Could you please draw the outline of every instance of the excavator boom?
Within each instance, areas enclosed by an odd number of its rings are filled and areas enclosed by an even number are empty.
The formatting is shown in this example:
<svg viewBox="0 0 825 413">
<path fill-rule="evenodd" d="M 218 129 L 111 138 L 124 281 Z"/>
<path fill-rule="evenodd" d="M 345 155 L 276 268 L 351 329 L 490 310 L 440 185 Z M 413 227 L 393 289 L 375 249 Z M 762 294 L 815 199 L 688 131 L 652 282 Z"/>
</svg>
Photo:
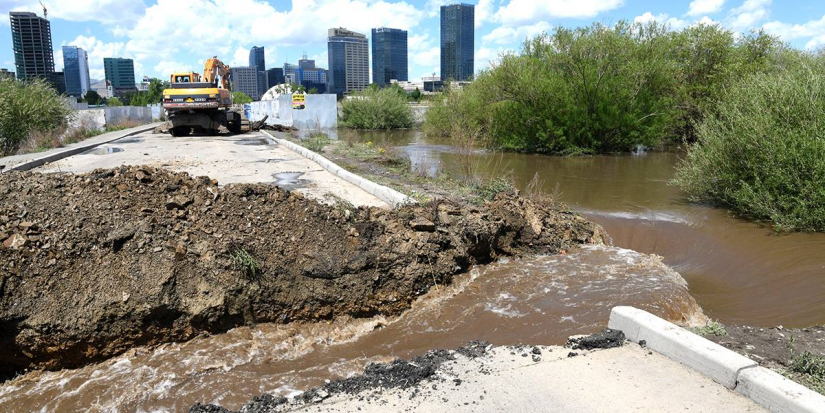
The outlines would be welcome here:
<svg viewBox="0 0 825 413">
<path fill-rule="evenodd" d="M 207 82 L 217 84 L 216 78 L 219 76 L 221 80 L 221 84 L 224 89 L 229 89 L 230 67 L 215 57 L 206 60 L 204 66 L 204 80 Z"/>
</svg>

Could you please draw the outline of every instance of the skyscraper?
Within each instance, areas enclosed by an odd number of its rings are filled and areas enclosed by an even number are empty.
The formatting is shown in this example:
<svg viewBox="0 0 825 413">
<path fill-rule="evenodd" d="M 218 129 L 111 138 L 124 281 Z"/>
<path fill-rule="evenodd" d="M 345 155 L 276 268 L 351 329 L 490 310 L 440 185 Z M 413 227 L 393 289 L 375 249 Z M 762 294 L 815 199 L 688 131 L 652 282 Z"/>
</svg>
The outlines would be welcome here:
<svg viewBox="0 0 825 413">
<path fill-rule="evenodd" d="M 242 92 L 254 100 L 260 100 L 261 93 L 258 89 L 258 72 L 256 67 L 234 67 L 230 69 L 230 73 L 232 84 L 232 90 Z"/>
<path fill-rule="evenodd" d="M 365 89 L 369 84 L 369 52 L 368 41 L 365 35 L 347 30 L 343 28 L 333 28 L 328 30 L 328 48 L 329 70 L 328 80 L 330 93 L 342 94 Z"/>
<path fill-rule="evenodd" d="M 267 70 L 268 85 L 271 87 L 285 83 L 284 77 L 284 73 L 283 68 L 272 68 Z"/>
<path fill-rule="evenodd" d="M 12 41 L 17 78 L 21 80 L 32 77 L 41 77 L 52 81 L 56 80 L 54 65 L 50 25 L 49 21 L 30 12 L 9 12 L 12 37 Z"/>
<path fill-rule="evenodd" d="M 82 97 L 87 93 L 91 85 L 89 70 L 87 53 L 83 49 L 73 46 L 62 46 L 63 53 L 64 71 L 66 93 L 71 96 Z"/>
<path fill-rule="evenodd" d="M 136 91 L 134 68 L 134 64 L 132 59 L 122 58 L 104 58 L 104 66 L 105 78 L 109 81 L 115 95 L 120 97 L 127 92 Z"/>
<path fill-rule="evenodd" d="M 474 11 L 475 5 L 461 4 L 441 6 L 441 23 L 440 27 L 441 47 L 441 79 L 446 81 L 450 80 L 459 81 L 472 80 L 474 72 Z"/>
<path fill-rule="evenodd" d="M 316 67 L 315 60 L 310 59 L 304 54 L 298 63 L 296 82 L 305 88 L 306 90 L 315 89 L 320 93 L 326 93 L 327 87 L 327 70 L 325 69 Z"/>
<path fill-rule="evenodd" d="M 397 29 L 383 28 L 372 28 L 372 69 L 373 83 L 382 87 L 389 84 L 391 80 L 408 81 L 408 62 L 407 31 Z"/>
<path fill-rule="evenodd" d="M 256 69 L 258 73 L 258 81 L 257 90 L 261 95 L 268 89 L 267 86 L 268 83 L 266 74 L 264 72 L 266 71 L 265 64 L 265 47 L 252 46 L 249 55 L 249 67 L 252 67 Z M 260 97 L 250 96 L 255 100 Z"/>
</svg>

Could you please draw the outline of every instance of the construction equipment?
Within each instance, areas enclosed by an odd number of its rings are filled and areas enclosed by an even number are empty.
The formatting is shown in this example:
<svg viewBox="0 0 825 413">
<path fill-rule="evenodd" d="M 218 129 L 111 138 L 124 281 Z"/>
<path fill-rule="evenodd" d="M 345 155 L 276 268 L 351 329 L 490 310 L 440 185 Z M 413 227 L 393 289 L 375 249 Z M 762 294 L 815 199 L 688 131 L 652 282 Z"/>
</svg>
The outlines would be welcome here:
<svg viewBox="0 0 825 413">
<path fill-rule="evenodd" d="M 197 72 L 177 72 L 170 74 L 171 87 L 164 91 L 163 104 L 169 124 L 168 130 L 174 136 L 182 136 L 189 135 L 192 131 L 207 133 L 213 135 L 218 133 L 222 127 L 233 133 L 241 133 L 242 116 L 240 112 L 232 108 L 232 98 L 229 89 L 230 68 L 215 57 L 205 61 L 203 79 Z"/>
</svg>

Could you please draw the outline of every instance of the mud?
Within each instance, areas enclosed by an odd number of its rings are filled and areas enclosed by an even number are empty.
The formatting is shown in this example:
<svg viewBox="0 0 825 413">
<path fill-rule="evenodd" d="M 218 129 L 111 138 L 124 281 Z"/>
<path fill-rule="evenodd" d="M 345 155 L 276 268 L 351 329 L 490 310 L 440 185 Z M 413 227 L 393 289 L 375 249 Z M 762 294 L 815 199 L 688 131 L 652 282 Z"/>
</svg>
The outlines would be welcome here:
<svg viewBox="0 0 825 413">
<path fill-rule="evenodd" d="M 598 333 L 583 337 L 575 337 L 568 340 L 568 346 L 575 350 L 583 349 L 584 350 L 603 349 L 619 347 L 623 345 L 626 337 L 622 331 L 609 329 L 606 329 Z"/>
<path fill-rule="evenodd" d="M 500 194 L 494 201 L 479 207 L 439 202 L 392 211 L 324 205 L 268 185 L 229 185 L 219 188 L 215 180 L 146 167 L 125 167 L 82 175 L 47 175 L 11 172 L 0 177 L 0 375 L 9 376 L 27 369 L 73 367 L 115 356 L 135 346 L 187 340 L 200 334 L 223 332 L 235 326 L 267 322 L 313 321 L 342 316 L 396 315 L 410 307 L 411 301 L 437 284 L 446 284 L 473 265 L 507 256 L 568 251 L 580 244 L 602 242 L 601 228 L 573 214 L 557 211 L 512 194 Z M 240 252 L 245 252 L 259 268 L 238 265 Z"/>
<path fill-rule="evenodd" d="M 710 334 L 704 337 L 708 339 L 748 357 L 758 362 L 762 365 L 781 372 L 789 367 L 794 356 L 808 352 L 825 358 L 825 326 L 816 326 L 805 328 L 787 328 L 780 326 L 771 328 L 737 325 L 725 325 L 726 334 L 719 336 Z"/>
</svg>

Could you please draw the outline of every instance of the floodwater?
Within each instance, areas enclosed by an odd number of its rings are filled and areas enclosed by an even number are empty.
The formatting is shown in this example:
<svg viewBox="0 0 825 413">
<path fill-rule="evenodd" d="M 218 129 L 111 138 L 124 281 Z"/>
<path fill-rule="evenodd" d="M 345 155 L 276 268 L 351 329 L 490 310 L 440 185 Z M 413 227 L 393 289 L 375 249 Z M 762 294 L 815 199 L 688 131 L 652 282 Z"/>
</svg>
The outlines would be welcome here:
<svg viewBox="0 0 825 413">
<path fill-rule="evenodd" d="M 121 411 L 126 412 L 185 411 L 195 402 L 211 402 L 235 409 L 261 393 L 290 396 L 329 380 L 359 374 L 369 362 L 387 362 L 396 357 L 410 357 L 435 348 L 455 348 L 477 338 L 499 344 L 562 344 L 570 335 L 594 332 L 604 327 L 611 308 L 616 305 L 634 305 L 676 321 L 691 322 L 704 320 L 700 309 L 688 293 L 685 281 L 657 258 L 615 247 L 589 246 L 565 255 L 528 257 L 481 266 L 457 278 L 451 286 L 439 286 L 418 300 L 409 311 L 396 318 L 340 319 L 333 322 L 281 325 L 269 324 L 237 328 L 225 334 L 199 338 L 185 343 L 163 345 L 152 349 L 138 348 L 108 361 L 78 369 L 31 373 L 0 385 L 0 405 L 5 412 L 50 411 Z"/>
<path fill-rule="evenodd" d="M 542 191 L 549 194 L 558 193 L 560 200 L 576 211 L 604 227 L 617 246 L 645 253 L 659 255 L 688 281 L 690 291 L 708 316 L 723 322 L 763 326 L 803 327 L 825 323 L 825 234 L 798 233 L 778 234 L 771 227 L 732 217 L 726 210 L 686 202 L 682 191 L 669 184 L 681 154 L 671 152 L 655 152 L 622 155 L 567 157 L 476 151 L 473 160 L 474 169 L 484 178 L 509 174 L 522 191 L 538 173 Z M 414 169 L 432 172 L 443 170 L 459 173 L 461 164 L 455 150 L 442 142 L 430 142 L 418 131 L 373 132 L 356 136 L 342 131 L 339 138 L 369 140 L 378 145 L 394 144 L 410 156 Z"/>
<path fill-rule="evenodd" d="M 537 173 L 544 193 L 556 193 L 560 200 L 606 228 L 616 247 L 590 246 L 565 254 L 506 260 L 477 268 L 456 278 L 452 285 L 435 287 L 398 318 L 342 319 L 324 323 L 268 324 L 234 329 L 226 333 L 153 348 L 137 348 L 110 360 L 78 369 L 31 373 L 0 384 L 0 411 L 120 411 L 127 412 L 184 411 L 196 402 L 217 403 L 234 410 L 258 394 L 292 395 L 328 380 L 359 374 L 368 363 L 413 356 L 435 348 L 453 348 L 479 338 L 497 344 L 561 344 L 570 335 L 594 332 L 604 327 L 611 307 L 631 304 L 677 322 L 690 323 L 705 321 L 705 314 L 722 321 L 758 325 L 806 326 L 825 323 L 825 234 L 776 234 L 769 228 L 731 217 L 724 210 L 686 203 L 678 189 L 668 185 L 679 156 L 673 153 L 566 158 L 476 151 L 473 156 L 478 173 L 487 177 L 508 173 L 522 190 Z M 360 134 L 354 138 L 395 145 L 412 158 L 413 167 L 422 172 L 461 171 L 455 150 L 448 145 L 425 141 L 420 133 L 413 131 L 389 134 Z"/>
</svg>

